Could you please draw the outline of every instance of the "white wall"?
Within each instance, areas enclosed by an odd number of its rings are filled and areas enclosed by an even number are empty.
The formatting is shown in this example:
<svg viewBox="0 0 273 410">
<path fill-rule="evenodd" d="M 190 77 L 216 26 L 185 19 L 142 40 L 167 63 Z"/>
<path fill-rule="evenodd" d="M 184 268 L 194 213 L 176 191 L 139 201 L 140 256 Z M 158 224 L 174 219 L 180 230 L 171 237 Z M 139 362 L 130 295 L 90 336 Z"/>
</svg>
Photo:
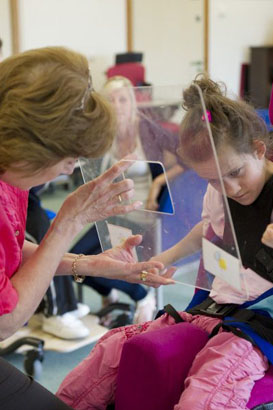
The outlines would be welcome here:
<svg viewBox="0 0 273 410">
<path fill-rule="evenodd" d="M 19 8 L 19 22 L 21 50 L 48 45 L 63 45 L 71 47 L 84 53 L 91 61 L 95 87 L 99 88 L 105 79 L 104 72 L 114 61 L 115 53 L 126 51 L 126 0 L 18 0 Z M 195 65 L 203 59 L 203 0 L 133 0 L 133 41 L 135 50 L 144 52 L 144 62 L 147 72 L 146 80 L 156 85 L 183 84 L 189 82 L 202 66 Z M 233 92 L 238 93 L 241 63 L 249 61 L 249 46 L 253 46 L 273 44 L 273 0 L 210 0 L 209 70 L 213 78 L 223 80 Z M 11 55 L 11 38 L 9 0 L 0 0 L 0 35 L 4 41 L 4 56 Z"/>
<path fill-rule="evenodd" d="M 197 73 L 196 63 L 201 62 L 201 68 L 202 70 L 203 52 L 203 0 L 133 0 L 133 42 L 135 51 L 144 51 L 144 63 L 146 67 L 146 81 L 150 82 L 157 85 L 182 84 L 188 83 Z"/>
<path fill-rule="evenodd" d="M 3 53 L 2 57 L 5 58 L 11 55 L 12 53 L 12 41 L 11 32 L 10 15 L 9 0 L 0 0 L 0 37 L 3 41 Z"/>
<path fill-rule="evenodd" d="M 173 84 L 178 83 L 185 84 L 191 80 L 202 66 L 196 63 L 203 60 L 203 12 L 204 0 L 133 0 L 133 38 L 136 51 L 143 51 L 145 56 L 145 65 L 147 69 L 147 80 L 155 84 Z M 209 0 L 209 7 L 210 11 L 209 20 L 210 29 L 209 34 L 209 72 L 212 78 L 224 81 L 231 92 L 238 94 L 239 88 L 241 63 L 250 61 L 250 46 L 273 45 L 273 0 Z"/>
<path fill-rule="evenodd" d="M 209 71 L 212 78 L 224 81 L 232 92 L 238 94 L 239 90 L 240 72 L 241 64 L 245 62 L 249 62 L 250 54 L 250 46 L 254 46 L 273 45 L 273 0 L 210 0 L 210 8 L 209 65 Z"/>
<path fill-rule="evenodd" d="M 32 48 L 41 47 L 51 45 L 60 45 L 70 47 L 85 54 L 89 59 L 95 87 L 99 88 L 105 79 L 104 72 L 114 62 L 114 54 L 118 52 L 124 52 L 126 49 L 126 15 L 125 0 L 19 0 L 19 5 L 20 31 L 21 35 L 20 40 L 20 47 L 21 51 Z"/>
</svg>

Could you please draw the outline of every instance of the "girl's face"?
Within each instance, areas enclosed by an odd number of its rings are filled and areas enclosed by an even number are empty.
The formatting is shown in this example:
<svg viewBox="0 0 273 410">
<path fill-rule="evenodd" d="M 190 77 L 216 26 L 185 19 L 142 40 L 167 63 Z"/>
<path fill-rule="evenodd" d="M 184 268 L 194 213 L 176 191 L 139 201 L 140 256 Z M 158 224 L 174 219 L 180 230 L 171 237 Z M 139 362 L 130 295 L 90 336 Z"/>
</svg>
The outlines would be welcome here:
<svg viewBox="0 0 273 410">
<path fill-rule="evenodd" d="M 50 167 L 44 169 L 32 175 L 28 176 L 23 176 L 24 164 L 18 164 L 18 171 L 8 170 L 0 176 L 1 180 L 13 186 L 15 186 L 23 190 L 28 190 L 35 186 L 41 185 L 54 179 L 58 176 L 62 174 L 68 175 L 72 174 L 76 163 L 77 159 L 70 157 L 62 160 L 56 164 Z M 19 172 L 21 167 L 22 173 Z"/>
<path fill-rule="evenodd" d="M 249 205 L 255 201 L 261 192 L 266 181 L 267 177 L 266 161 L 264 156 L 265 154 L 265 148 L 264 144 L 259 142 L 257 149 L 253 154 L 242 153 L 244 154 L 237 153 L 232 147 L 226 145 L 219 150 L 218 154 L 218 158 L 222 177 L 227 196 L 232 199 L 243 205 Z M 192 167 L 199 176 L 208 180 L 208 181 L 217 191 L 222 192 L 214 158 L 207 161 L 192 164 Z"/>
</svg>

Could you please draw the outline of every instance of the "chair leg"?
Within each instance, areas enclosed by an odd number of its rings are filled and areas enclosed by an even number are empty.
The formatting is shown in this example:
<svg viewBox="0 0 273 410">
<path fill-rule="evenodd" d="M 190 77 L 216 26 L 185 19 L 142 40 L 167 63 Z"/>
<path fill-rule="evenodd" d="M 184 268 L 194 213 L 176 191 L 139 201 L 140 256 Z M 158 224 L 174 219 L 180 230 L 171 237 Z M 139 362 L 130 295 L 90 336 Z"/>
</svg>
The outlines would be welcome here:
<svg viewBox="0 0 273 410">
<path fill-rule="evenodd" d="M 78 302 L 83 303 L 83 285 L 78 283 L 77 284 L 77 294 Z"/>
</svg>

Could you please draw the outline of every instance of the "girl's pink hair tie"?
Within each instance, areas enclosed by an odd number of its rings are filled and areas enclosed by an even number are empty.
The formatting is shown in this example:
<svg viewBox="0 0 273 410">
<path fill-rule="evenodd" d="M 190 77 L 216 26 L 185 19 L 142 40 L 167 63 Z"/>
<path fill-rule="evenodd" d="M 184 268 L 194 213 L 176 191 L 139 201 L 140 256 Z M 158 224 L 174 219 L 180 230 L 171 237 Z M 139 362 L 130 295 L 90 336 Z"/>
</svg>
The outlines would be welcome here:
<svg viewBox="0 0 273 410">
<path fill-rule="evenodd" d="M 211 113 L 209 110 L 206 110 L 206 112 L 208 119 L 209 122 L 212 122 L 212 118 Z M 205 115 L 203 114 L 201 118 L 203 122 L 204 120 L 205 122 Z"/>
</svg>

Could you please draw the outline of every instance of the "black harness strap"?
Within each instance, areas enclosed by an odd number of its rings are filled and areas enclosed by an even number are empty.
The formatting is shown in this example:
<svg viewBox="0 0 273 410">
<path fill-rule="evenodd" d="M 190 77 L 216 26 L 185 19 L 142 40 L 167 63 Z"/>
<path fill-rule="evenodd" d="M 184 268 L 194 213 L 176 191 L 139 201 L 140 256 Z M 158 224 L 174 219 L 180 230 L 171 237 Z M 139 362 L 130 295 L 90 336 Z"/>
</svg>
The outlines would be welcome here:
<svg viewBox="0 0 273 410">
<path fill-rule="evenodd" d="M 184 321 L 174 307 L 170 304 L 169 304 L 165 306 L 164 307 L 164 311 L 170 315 L 170 316 L 174 318 L 176 324 L 177 323 L 184 322 Z"/>
<path fill-rule="evenodd" d="M 232 304 L 217 304 L 212 298 L 208 297 L 204 301 L 190 309 L 186 311 L 196 316 L 196 314 L 205 315 L 217 318 L 222 318 L 226 316 L 228 316 L 240 305 Z"/>
<path fill-rule="evenodd" d="M 224 321 L 215 326 L 209 337 L 211 338 L 217 334 L 221 328 L 247 340 L 255 346 L 256 345 L 252 338 L 243 331 L 237 328 L 233 322 L 247 324 L 254 331 L 265 340 L 273 345 L 273 322 L 272 318 L 258 313 L 250 309 L 240 308 L 240 305 L 232 304 L 218 304 L 214 302 L 212 298 L 209 297 L 198 305 L 186 311 L 194 316 L 195 315 L 203 315 L 218 318 Z M 164 306 L 164 311 L 174 318 L 176 324 L 184 321 L 174 307 L 170 304 Z M 230 320 L 224 320 L 228 316 Z"/>
<path fill-rule="evenodd" d="M 243 338 L 251 343 L 252 343 L 253 346 L 256 346 L 256 344 L 252 338 L 241 330 L 233 326 L 222 323 L 217 324 L 209 336 L 209 338 L 211 338 L 218 334 L 218 333 L 221 327 L 223 329 L 226 331 L 231 332 L 237 336 L 241 338 Z"/>
<path fill-rule="evenodd" d="M 240 335 L 248 340 L 252 339 L 245 335 L 243 331 L 238 330 L 233 324 L 234 322 L 246 324 L 261 337 L 273 345 L 273 322 L 272 318 L 256 312 L 250 309 L 241 308 L 240 305 L 232 304 L 217 304 L 209 297 L 198 305 L 186 311 L 194 315 L 204 315 L 213 317 L 224 320 L 212 331 L 211 337 L 216 334 L 220 327 L 224 328 L 231 331 L 235 334 Z M 226 316 L 231 318 L 229 320 L 225 320 Z"/>
</svg>

